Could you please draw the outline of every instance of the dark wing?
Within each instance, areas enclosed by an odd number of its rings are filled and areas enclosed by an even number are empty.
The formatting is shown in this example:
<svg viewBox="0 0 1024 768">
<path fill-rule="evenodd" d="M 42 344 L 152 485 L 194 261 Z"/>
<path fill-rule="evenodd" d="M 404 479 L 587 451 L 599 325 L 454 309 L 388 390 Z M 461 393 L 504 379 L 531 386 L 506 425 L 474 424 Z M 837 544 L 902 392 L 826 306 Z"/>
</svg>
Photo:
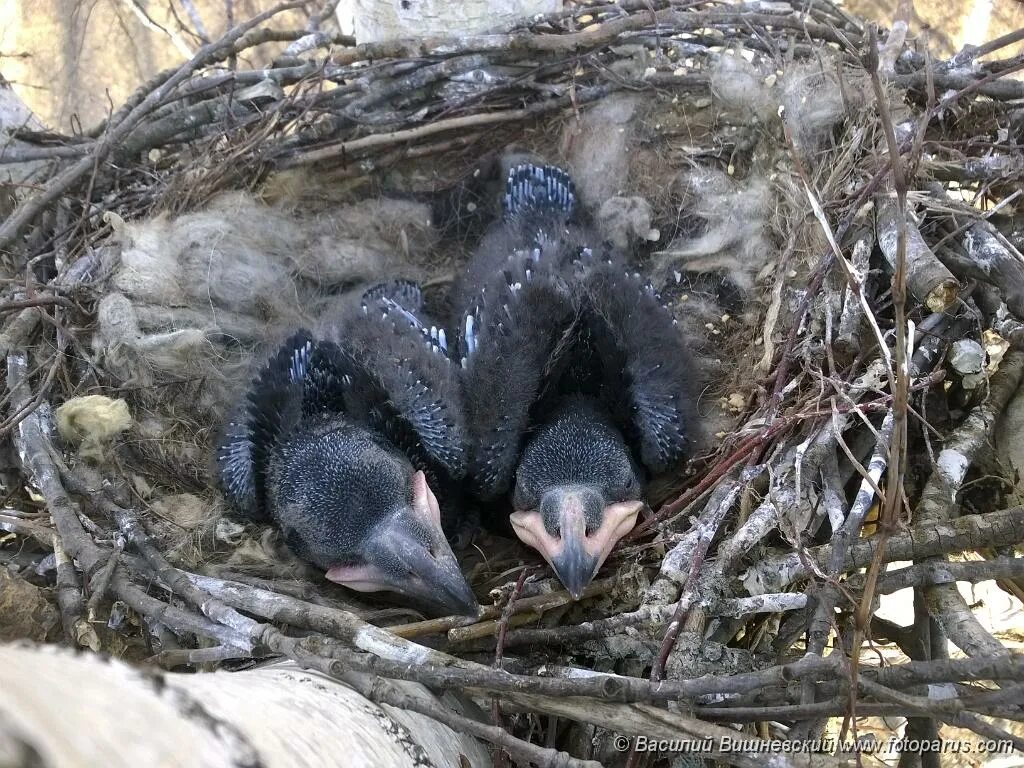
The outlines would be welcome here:
<svg viewBox="0 0 1024 768">
<path fill-rule="evenodd" d="M 362 294 L 361 307 L 364 314 L 369 314 L 371 306 L 377 309 L 383 320 L 403 320 L 412 328 L 418 330 L 431 350 L 448 355 L 446 332 L 443 327 L 435 324 L 428 324 L 423 308 L 422 294 L 419 284 L 409 280 L 396 280 L 375 285 Z"/>
<path fill-rule="evenodd" d="M 253 447 L 248 412 L 248 404 L 245 400 L 233 409 L 217 445 L 216 464 L 216 471 L 219 483 L 230 505 L 236 510 L 257 521 L 266 521 L 270 519 L 257 497 L 256 480 L 253 464 Z"/>
<path fill-rule="evenodd" d="M 338 347 L 350 356 L 356 368 L 351 386 L 346 388 L 346 412 L 353 418 L 364 419 L 408 455 L 418 468 L 428 469 L 433 463 L 455 478 L 464 476 L 466 468 L 466 434 L 456 367 L 448 357 L 446 334 L 436 326 L 426 326 L 415 313 L 388 294 L 366 296 L 361 307 L 341 324 L 337 337 Z"/>
<path fill-rule="evenodd" d="M 575 312 L 565 285 L 545 265 L 545 253 L 537 246 L 528 257 L 509 261 L 508 267 L 480 288 L 475 303 L 463 313 L 460 331 L 461 360 L 466 409 L 473 443 L 470 472 L 477 493 L 484 498 L 492 498 L 510 489 L 524 436 L 530 425 L 531 410 L 544 386 L 550 360 L 561 336 L 572 323 Z"/>
<path fill-rule="evenodd" d="M 557 166 L 524 164 L 512 168 L 509 173 L 503 203 L 504 213 L 501 226 L 488 234 L 481 243 L 482 250 L 497 247 L 510 254 L 518 252 L 526 253 L 537 246 L 546 250 L 546 259 L 554 268 L 562 266 L 556 256 L 571 255 L 572 245 L 588 238 L 571 222 L 577 212 L 575 186 L 568 174 Z"/>
<path fill-rule="evenodd" d="M 674 318 L 652 287 L 638 275 L 624 271 L 620 262 L 607 258 L 597 258 L 586 248 L 578 260 L 583 318 L 595 352 L 601 359 L 605 373 L 603 396 L 624 433 L 648 469 L 656 473 L 666 470 L 689 453 L 694 439 L 695 395 L 693 362 Z"/>
<path fill-rule="evenodd" d="M 548 269 L 564 269 L 571 261 L 579 244 L 592 239 L 591 234 L 576 221 L 579 213 L 574 185 L 568 174 L 559 167 L 522 164 L 511 168 L 506 179 L 501 218 L 491 224 L 479 243 L 472 259 L 453 289 L 454 303 L 459 311 L 469 311 L 478 304 L 477 293 L 505 270 L 518 270 L 518 264 L 538 248 L 543 250 Z"/>
<path fill-rule="evenodd" d="M 230 503 L 240 512 L 258 520 L 270 519 L 263 505 L 265 497 L 265 477 L 270 454 L 276 444 L 297 425 L 305 413 L 326 406 L 332 399 L 330 387 L 334 379 L 327 377 L 314 353 L 315 345 L 309 331 L 300 330 L 287 339 L 278 350 L 259 371 L 242 400 L 233 410 L 217 448 L 217 471 L 220 483 Z M 307 380 L 315 361 L 317 372 L 312 379 Z"/>
</svg>

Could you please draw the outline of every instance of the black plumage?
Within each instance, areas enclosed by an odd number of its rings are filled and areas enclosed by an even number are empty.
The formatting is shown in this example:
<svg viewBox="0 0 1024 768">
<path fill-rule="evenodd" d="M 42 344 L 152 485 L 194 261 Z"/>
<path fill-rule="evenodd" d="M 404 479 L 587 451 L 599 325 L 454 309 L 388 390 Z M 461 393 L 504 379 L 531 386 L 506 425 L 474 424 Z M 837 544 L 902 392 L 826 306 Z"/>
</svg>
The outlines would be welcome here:
<svg viewBox="0 0 1024 768">
<path fill-rule="evenodd" d="M 326 570 L 327 578 L 361 591 L 396 591 L 434 611 L 475 614 L 478 606 L 443 532 L 440 506 L 431 488 L 455 488 L 466 469 L 466 435 L 455 368 L 447 356 L 444 334 L 420 322 L 418 287 L 398 281 L 365 292 L 361 303 L 324 324 L 315 336 L 304 329 L 291 336 L 260 371 L 225 430 L 218 452 L 218 473 L 226 495 L 236 509 L 251 518 L 276 522 L 293 551 Z"/>
<path fill-rule="evenodd" d="M 518 260 L 539 255 L 538 249 L 544 249 L 548 263 L 536 265 L 542 269 L 565 267 L 575 253 L 571 245 L 588 242 L 589 228 L 579 221 L 576 194 L 569 175 L 557 167 L 525 164 L 512 167 L 506 179 L 500 221 L 487 228 L 455 290 L 454 305 L 467 310 L 478 302 L 481 290 L 488 287 L 501 289 L 494 282 Z M 549 263 L 554 258 L 560 259 L 557 263 Z"/>
<path fill-rule="evenodd" d="M 675 322 L 650 285 L 626 269 L 624 259 L 599 240 L 579 218 L 571 181 L 561 169 L 528 165 L 511 169 L 501 219 L 483 239 L 460 287 L 463 386 L 472 447 L 468 472 L 476 493 L 487 500 L 511 492 L 514 511 L 510 518 L 518 537 L 543 553 L 572 594 L 579 596 L 617 541 L 635 525 L 647 476 L 670 468 L 686 456 L 693 442 L 694 402 L 692 363 Z"/>
</svg>

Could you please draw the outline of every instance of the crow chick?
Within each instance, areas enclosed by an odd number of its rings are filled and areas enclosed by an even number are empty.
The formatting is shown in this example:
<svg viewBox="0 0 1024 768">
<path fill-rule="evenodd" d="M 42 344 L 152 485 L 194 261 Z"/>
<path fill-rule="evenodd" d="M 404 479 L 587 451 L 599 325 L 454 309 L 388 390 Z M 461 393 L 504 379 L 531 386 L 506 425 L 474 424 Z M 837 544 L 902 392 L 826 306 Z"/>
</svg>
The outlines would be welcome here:
<svg viewBox="0 0 1024 768">
<path fill-rule="evenodd" d="M 406 282 L 379 286 L 365 293 L 360 307 L 329 322 L 318 339 L 303 329 L 289 338 L 257 375 L 226 429 L 217 454 L 220 482 L 234 508 L 253 519 L 274 521 L 281 529 L 289 546 L 300 556 L 325 569 L 327 578 L 357 591 L 394 591 L 432 612 L 476 615 L 479 606 L 460 569 L 442 528 L 441 508 L 431 486 L 455 486 L 466 470 L 465 432 L 455 373 L 436 330 L 434 336 L 417 320 L 418 290 Z"/>
<path fill-rule="evenodd" d="M 626 268 L 623 258 L 577 221 L 576 198 L 569 176 L 559 168 L 529 165 L 513 168 L 508 178 L 503 217 L 483 239 L 463 281 L 460 329 L 464 394 L 471 444 L 469 477 L 478 496 L 490 500 L 512 491 L 511 524 L 519 538 L 542 554 L 571 593 L 578 599 L 618 541 L 635 526 L 648 474 L 663 472 L 681 461 L 692 448 L 694 415 L 693 368 L 674 318 L 651 287 Z"/>
</svg>

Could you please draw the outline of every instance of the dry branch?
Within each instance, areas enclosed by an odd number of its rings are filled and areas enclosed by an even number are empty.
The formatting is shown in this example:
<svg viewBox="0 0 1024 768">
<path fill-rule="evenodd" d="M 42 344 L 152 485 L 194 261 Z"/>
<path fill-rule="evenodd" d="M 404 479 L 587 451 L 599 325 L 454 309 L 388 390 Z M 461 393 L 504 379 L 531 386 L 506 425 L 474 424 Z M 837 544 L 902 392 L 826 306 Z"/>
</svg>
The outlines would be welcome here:
<svg viewBox="0 0 1024 768">
<path fill-rule="evenodd" d="M 956 300 L 958 293 L 958 284 L 955 278 L 943 265 L 924 239 L 914 221 L 909 216 L 901 223 L 895 201 L 887 197 L 879 200 L 876 222 L 876 236 L 880 247 L 890 267 L 895 267 L 897 250 L 898 228 L 903 227 L 906 232 L 906 272 L 907 286 L 914 297 L 934 312 L 942 312 Z"/>
<path fill-rule="evenodd" d="M 1008 545 L 1015 545 L 1024 542 L 1024 507 L 1013 507 L 1005 510 L 978 515 L 967 515 L 934 526 L 918 527 L 891 537 L 886 545 L 885 560 L 889 562 L 904 560 L 920 560 L 941 555 Z M 776 591 L 809 573 L 811 567 L 823 569 L 831 557 L 832 545 L 824 545 L 807 550 L 805 560 L 800 554 L 791 554 L 767 559 L 751 568 L 744 577 L 746 581 L 759 584 Z M 840 567 L 841 573 L 867 567 L 877 551 L 877 542 L 870 538 L 854 543 Z"/>
</svg>

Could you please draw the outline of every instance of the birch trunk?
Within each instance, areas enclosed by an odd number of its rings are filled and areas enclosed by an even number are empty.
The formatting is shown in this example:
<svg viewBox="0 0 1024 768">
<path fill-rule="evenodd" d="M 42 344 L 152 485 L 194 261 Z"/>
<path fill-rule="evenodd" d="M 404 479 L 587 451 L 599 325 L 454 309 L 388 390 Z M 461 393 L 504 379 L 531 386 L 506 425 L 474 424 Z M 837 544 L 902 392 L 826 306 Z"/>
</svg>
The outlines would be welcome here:
<svg viewBox="0 0 1024 768">
<path fill-rule="evenodd" d="M 93 654 L 76 654 L 50 646 L 0 645 L 0 766 L 34 765 L 49 768 L 135 768 L 158 765 L 164 768 L 234 768 L 257 765 L 266 768 L 372 767 L 416 768 L 490 765 L 488 754 L 478 742 L 424 716 L 372 703 L 342 683 L 284 661 L 237 673 L 182 674 L 140 669 Z M 427 689 L 413 685 L 423 696 Z"/>
<path fill-rule="evenodd" d="M 11 133 L 19 129 L 41 130 L 45 127 L 35 117 L 4 77 L 0 73 L 0 153 L 6 154 L 18 152 L 26 147 L 25 143 L 11 137 Z M 26 185 L 35 173 L 43 167 L 45 161 L 36 160 L 25 162 L 5 163 L 0 166 L 0 222 L 13 210 L 17 201 L 24 197 L 28 188 Z"/>
<path fill-rule="evenodd" d="M 527 17 L 558 11 L 562 6 L 561 0 L 343 0 L 339 3 L 336 14 L 343 31 L 355 35 L 359 43 L 381 42 L 387 40 L 413 37 L 470 35 L 500 28 Z"/>
</svg>

